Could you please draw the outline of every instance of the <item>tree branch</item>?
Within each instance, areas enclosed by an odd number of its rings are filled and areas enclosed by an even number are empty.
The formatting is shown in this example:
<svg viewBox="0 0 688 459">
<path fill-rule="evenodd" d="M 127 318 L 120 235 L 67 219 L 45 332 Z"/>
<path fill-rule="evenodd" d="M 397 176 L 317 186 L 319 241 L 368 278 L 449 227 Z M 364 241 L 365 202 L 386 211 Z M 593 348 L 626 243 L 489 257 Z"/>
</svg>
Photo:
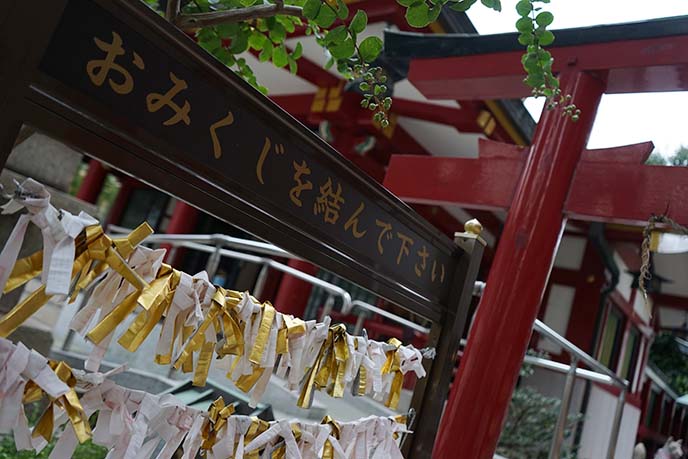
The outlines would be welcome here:
<svg viewBox="0 0 688 459">
<path fill-rule="evenodd" d="M 175 21 L 176 25 L 182 29 L 186 29 L 218 25 L 225 23 L 234 23 L 253 19 L 270 17 L 278 15 L 286 15 L 304 18 L 302 8 L 297 6 L 289 5 L 285 5 L 279 1 L 274 4 L 267 4 L 244 8 L 239 8 L 222 11 L 204 13 L 186 14 L 179 15 Z"/>
<path fill-rule="evenodd" d="M 174 23 L 177 19 L 179 15 L 181 6 L 181 0 L 168 0 L 166 9 L 165 16 L 167 20 Z"/>
</svg>

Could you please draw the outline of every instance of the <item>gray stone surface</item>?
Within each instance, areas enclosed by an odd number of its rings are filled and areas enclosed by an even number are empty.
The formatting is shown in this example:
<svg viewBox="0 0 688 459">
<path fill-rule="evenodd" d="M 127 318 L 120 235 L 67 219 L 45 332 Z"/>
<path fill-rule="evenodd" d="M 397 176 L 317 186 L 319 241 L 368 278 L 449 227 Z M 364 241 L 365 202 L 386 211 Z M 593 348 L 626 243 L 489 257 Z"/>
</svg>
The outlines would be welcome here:
<svg viewBox="0 0 688 459">
<path fill-rule="evenodd" d="M 16 343 L 21 342 L 30 349 L 34 349 L 42 355 L 47 356 L 49 355 L 52 347 L 53 341 L 52 331 L 43 327 L 38 328 L 33 325 L 29 326 L 21 326 L 8 337 L 12 342 Z"/>
<path fill-rule="evenodd" d="M 34 179 L 62 191 L 67 191 L 81 161 L 82 155 L 69 147 L 58 141 L 39 133 L 35 133 L 15 148 L 10 155 L 6 164 L 7 168 Z"/>
</svg>

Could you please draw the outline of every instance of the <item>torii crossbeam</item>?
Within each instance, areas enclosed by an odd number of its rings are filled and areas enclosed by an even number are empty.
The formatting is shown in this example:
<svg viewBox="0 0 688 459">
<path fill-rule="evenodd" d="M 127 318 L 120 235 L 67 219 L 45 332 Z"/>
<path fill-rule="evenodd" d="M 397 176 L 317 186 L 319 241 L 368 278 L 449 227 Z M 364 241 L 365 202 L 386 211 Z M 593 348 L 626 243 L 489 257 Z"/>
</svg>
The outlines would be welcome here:
<svg viewBox="0 0 688 459">
<path fill-rule="evenodd" d="M 529 150 L 490 142 L 481 142 L 479 159 L 393 157 L 384 184 L 394 193 L 408 201 L 458 204 L 468 208 L 510 209 L 459 370 L 434 447 L 433 458 L 492 459 L 546 284 L 566 217 L 641 224 L 653 214 L 668 212 L 675 220 L 688 225 L 688 169 L 641 165 L 653 147 L 649 143 L 604 150 L 585 151 L 602 93 L 688 90 L 688 16 L 637 23 L 557 31 L 557 40 L 551 50 L 564 94 L 571 94 L 576 105 L 583 111 L 577 124 L 555 111 L 544 112 Z M 484 36 L 456 35 L 424 35 L 386 32 L 385 54 L 409 63 L 409 80 L 429 99 L 495 99 L 527 96 L 520 59 L 523 51 L 515 34 Z M 434 446 L 415 441 L 410 445 L 414 457 L 427 457 Z M 614 458 L 616 435 L 612 434 L 608 459 Z"/>
</svg>

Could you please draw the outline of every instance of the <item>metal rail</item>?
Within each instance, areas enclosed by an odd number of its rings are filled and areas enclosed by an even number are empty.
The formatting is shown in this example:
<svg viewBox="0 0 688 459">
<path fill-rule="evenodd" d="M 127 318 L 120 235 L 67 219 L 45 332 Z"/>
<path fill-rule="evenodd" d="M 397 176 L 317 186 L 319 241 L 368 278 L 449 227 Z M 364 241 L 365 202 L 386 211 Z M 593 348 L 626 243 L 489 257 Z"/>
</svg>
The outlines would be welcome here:
<svg viewBox="0 0 688 459">
<path fill-rule="evenodd" d="M 601 363 L 589 355 L 565 338 L 560 335 L 542 321 L 536 319 L 533 329 L 558 345 L 566 349 L 569 354 L 579 359 L 592 369 L 609 377 L 618 388 L 628 388 L 629 383 L 620 377 Z"/>
<path fill-rule="evenodd" d="M 192 242 L 245 250 L 260 254 L 292 259 L 302 259 L 272 244 L 264 242 L 237 238 L 222 234 L 153 234 L 146 238 L 146 243 L 168 243 L 172 244 L 176 242 Z M 108 232 L 123 234 L 129 233 L 132 229 L 114 225 L 108 225 Z"/>
<path fill-rule="evenodd" d="M 403 325 L 420 332 L 428 334 L 430 329 L 422 326 L 411 321 L 380 308 L 359 300 L 352 301 L 352 306 L 360 307 L 360 308 L 368 310 Z M 360 335 L 363 327 L 363 315 L 359 315 L 359 321 L 358 319 L 353 334 L 356 335 Z"/>
<path fill-rule="evenodd" d="M 211 247 L 204 244 L 193 242 L 186 242 L 179 240 L 166 240 L 165 243 L 169 243 L 175 246 L 188 248 L 212 254 L 218 254 L 222 257 L 232 258 L 250 263 L 263 265 L 264 268 L 271 268 L 281 272 L 286 273 L 320 288 L 335 296 L 341 298 L 342 302 L 342 311 L 347 313 L 351 310 L 352 304 L 352 300 L 350 294 L 345 290 L 340 287 L 276 261 L 272 259 L 227 249 L 216 247 Z M 260 296 L 263 285 L 259 285 L 253 292 L 254 295 Z M 215 274 L 209 272 L 209 277 Z M 259 281 L 263 277 L 259 274 Z M 146 243 L 151 242 L 147 238 Z M 214 260 L 210 259 L 209 262 Z"/>
<path fill-rule="evenodd" d="M 536 320 L 532 329 L 567 350 L 571 358 L 571 365 L 559 364 L 558 370 L 552 364 L 548 367 L 556 371 L 567 372 L 559 415 L 549 455 L 549 459 L 559 459 L 561 447 L 564 439 L 564 433 L 568 416 L 575 379 L 579 374 L 578 362 L 584 363 L 595 371 L 586 373 L 589 377 L 592 372 L 598 379 L 600 375 L 609 381 L 605 383 L 621 388 L 617 401 L 607 453 L 607 459 L 614 459 L 625 405 L 625 400 L 629 387 L 629 382 L 621 378 L 615 373 L 560 335 L 540 320 Z"/>
</svg>

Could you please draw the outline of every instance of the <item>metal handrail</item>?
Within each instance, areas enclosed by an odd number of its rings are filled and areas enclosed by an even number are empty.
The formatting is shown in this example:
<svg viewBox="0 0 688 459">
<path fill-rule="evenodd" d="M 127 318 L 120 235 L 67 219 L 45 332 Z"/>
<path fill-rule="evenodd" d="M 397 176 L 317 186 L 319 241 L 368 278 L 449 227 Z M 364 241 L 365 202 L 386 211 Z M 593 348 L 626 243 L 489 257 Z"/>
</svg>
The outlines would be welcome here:
<svg viewBox="0 0 688 459">
<path fill-rule="evenodd" d="M 423 333 L 430 334 L 430 329 L 422 326 L 402 317 L 362 301 L 358 300 L 354 300 L 351 306 L 356 306 L 370 311 L 380 315 L 398 323 Z M 354 330 L 354 335 L 360 334 L 360 330 Z"/>
<path fill-rule="evenodd" d="M 168 243 L 174 246 L 188 248 L 212 254 L 216 253 L 222 256 L 265 266 L 290 275 L 313 285 L 321 288 L 331 294 L 340 297 L 342 301 L 342 310 L 347 312 L 351 309 L 352 301 L 350 294 L 345 290 L 340 287 L 325 281 L 319 278 L 303 272 L 272 259 L 221 248 L 208 246 L 204 244 L 193 242 L 185 242 L 180 239 L 167 239 L 163 242 Z M 155 242 L 152 236 L 143 243 L 148 243 Z"/>
<path fill-rule="evenodd" d="M 536 319 L 533 329 L 567 350 L 571 355 L 583 362 L 592 369 L 609 377 L 613 382 L 613 384 L 621 388 L 628 388 L 629 382 L 621 378 L 615 373 L 589 355 L 565 338 L 560 335 L 542 321 Z"/>
<path fill-rule="evenodd" d="M 628 381 L 621 378 L 615 373 L 560 335 L 540 320 L 536 320 L 533 326 L 534 330 L 564 348 L 569 352 L 571 359 L 564 388 L 559 416 L 549 456 L 550 459 L 559 459 L 561 446 L 563 442 L 565 428 L 572 395 L 573 385 L 578 374 L 577 366 L 579 361 L 583 362 L 598 373 L 603 375 L 610 379 L 610 383 L 621 388 L 617 401 L 607 453 L 607 459 L 614 459 L 625 405 L 626 396 L 630 386 Z"/>
<path fill-rule="evenodd" d="M 215 234 L 154 234 L 147 237 L 145 242 L 156 243 L 193 242 L 237 249 L 241 249 L 257 253 L 284 258 L 295 259 L 302 259 L 272 244 L 264 242 L 238 238 L 222 234 L 217 233 Z M 114 225 L 108 225 L 108 232 L 124 234 L 129 233 L 130 229 Z"/>
<path fill-rule="evenodd" d="M 524 362 L 536 366 L 563 374 L 567 374 L 570 370 L 571 366 L 566 364 L 531 355 L 526 355 L 524 358 Z M 577 368 L 575 374 L 582 379 L 609 385 L 614 385 L 614 380 L 608 376 L 597 372 L 580 368 Z"/>
</svg>

